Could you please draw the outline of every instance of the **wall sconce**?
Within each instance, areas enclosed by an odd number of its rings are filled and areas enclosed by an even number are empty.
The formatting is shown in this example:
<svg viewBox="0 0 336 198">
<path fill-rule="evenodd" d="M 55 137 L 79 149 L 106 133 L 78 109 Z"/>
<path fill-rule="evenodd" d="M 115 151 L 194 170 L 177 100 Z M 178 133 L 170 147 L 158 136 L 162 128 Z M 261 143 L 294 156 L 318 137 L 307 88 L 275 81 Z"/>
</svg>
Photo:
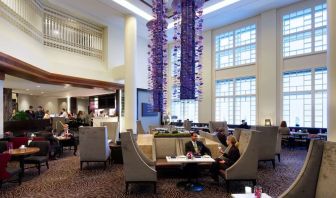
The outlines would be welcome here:
<svg viewBox="0 0 336 198">
<path fill-rule="evenodd" d="M 265 119 L 265 126 L 271 126 L 271 119 Z"/>
</svg>

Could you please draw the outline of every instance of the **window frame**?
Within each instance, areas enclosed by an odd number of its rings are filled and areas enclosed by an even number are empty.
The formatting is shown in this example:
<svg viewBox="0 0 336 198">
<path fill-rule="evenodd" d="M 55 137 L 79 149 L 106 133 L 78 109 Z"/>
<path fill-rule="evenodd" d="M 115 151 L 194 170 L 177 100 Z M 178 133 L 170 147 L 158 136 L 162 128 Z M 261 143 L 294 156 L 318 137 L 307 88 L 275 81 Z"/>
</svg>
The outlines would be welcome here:
<svg viewBox="0 0 336 198">
<path fill-rule="evenodd" d="M 326 39 L 324 42 L 323 33 L 320 42 L 323 44 L 318 46 L 322 50 L 318 50 L 316 46 L 317 39 L 316 32 L 320 30 L 320 31 L 325 32 L 327 28 L 327 24 L 321 25 L 323 26 L 316 27 L 316 21 L 315 21 L 317 18 L 316 13 L 319 11 L 315 9 L 319 6 L 324 6 L 326 7 L 321 9 L 326 9 L 327 13 L 326 2 L 320 1 L 319 2 L 315 2 L 305 6 L 294 9 L 288 10 L 285 12 L 281 13 L 280 17 L 281 39 L 280 38 L 281 46 L 281 54 L 283 58 L 283 59 L 287 59 L 304 56 L 322 53 L 325 53 L 327 49 L 327 43 Z M 310 24 L 311 28 L 309 29 L 297 31 L 293 33 L 290 33 L 285 35 L 284 32 L 284 17 L 291 14 L 306 10 L 306 9 L 310 9 Z M 307 33 L 308 32 L 310 32 L 310 52 L 297 53 L 293 55 L 287 55 L 285 56 L 286 53 L 290 54 L 291 52 L 292 51 L 285 52 L 285 42 L 284 42 L 286 37 L 289 37 Z M 305 49 L 304 48 L 300 49 L 300 50 L 304 51 Z M 319 23 L 323 24 L 323 20 Z M 321 17 L 323 18 L 323 14 Z"/>
</svg>

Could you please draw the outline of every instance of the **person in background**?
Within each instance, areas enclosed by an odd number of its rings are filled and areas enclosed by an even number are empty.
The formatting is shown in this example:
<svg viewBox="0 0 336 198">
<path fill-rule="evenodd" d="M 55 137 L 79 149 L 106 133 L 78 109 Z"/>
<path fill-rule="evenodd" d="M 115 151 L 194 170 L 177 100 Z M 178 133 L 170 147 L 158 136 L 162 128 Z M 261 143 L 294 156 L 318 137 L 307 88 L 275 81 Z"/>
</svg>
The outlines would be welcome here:
<svg viewBox="0 0 336 198">
<path fill-rule="evenodd" d="M 33 106 L 29 106 L 29 110 L 26 110 L 25 112 L 30 120 L 31 120 L 35 119 L 35 115 L 33 110 Z"/>
<path fill-rule="evenodd" d="M 64 118 L 68 119 L 68 114 L 65 109 L 66 108 L 62 108 L 60 115 L 60 117 L 64 117 Z"/>
<path fill-rule="evenodd" d="M 50 119 L 50 115 L 49 110 L 46 110 L 44 115 L 43 119 Z"/>
<path fill-rule="evenodd" d="M 64 128 L 63 132 L 61 132 L 60 136 L 65 137 L 70 137 L 70 139 L 68 141 L 68 145 L 70 146 L 74 146 L 74 153 L 72 154 L 76 155 L 77 149 L 77 142 L 74 136 L 74 132 L 70 130 L 69 131 L 69 126 L 68 124 L 64 124 L 63 127 Z"/>
<path fill-rule="evenodd" d="M 77 122 L 83 124 L 85 119 L 83 111 L 78 111 L 77 118 L 76 117 Z"/>
<path fill-rule="evenodd" d="M 227 136 L 228 136 L 230 135 L 226 132 L 225 128 L 219 128 L 215 131 L 217 131 L 217 134 L 216 135 L 219 140 L 223 146 L 224 145 L 225 147 L 229 146 L 227 144 Z"/>
<path fill-rule="evenodd" d="M 287 128 L 287 124 L 286 121 L 282 121 L 278 130 L 281 135 L 289 135 L 290 133 L 290 131 L 288 127 Z"/>
<path fill-rule="evenodd" d="M 210 169 L 211 176 L 217 183 L 219 180 L 218 176 L 219 174 L 219 170 L 225 170 L 231 166 L 239 159 L 240 155 L 239 149 L 238 149 L 236 145 L 237 143 L 236 139 L 234 136 L 230 135 L 231 136 L 228 136 L 226 141 L 228 146 L 225 150 L 226 151 L 220 150 L 221 156 L 215 159 L 215 161 L 212 165 Z"/>
<path fill-rule="evenodd" d="M 44 115 L 44 112 L 42 106 L 38 106 L 38 109 L 35 113 L 35 119 L 43 119 Z"/>
<path fill-rule="evenodd" d="M 244 120 L 242 120 L 242 122 L 240 126 L 239 127 L 239 128 L 248 129 L 249 129 L 249 126 L 248 126 L 246 121 Z"/>
</svg>

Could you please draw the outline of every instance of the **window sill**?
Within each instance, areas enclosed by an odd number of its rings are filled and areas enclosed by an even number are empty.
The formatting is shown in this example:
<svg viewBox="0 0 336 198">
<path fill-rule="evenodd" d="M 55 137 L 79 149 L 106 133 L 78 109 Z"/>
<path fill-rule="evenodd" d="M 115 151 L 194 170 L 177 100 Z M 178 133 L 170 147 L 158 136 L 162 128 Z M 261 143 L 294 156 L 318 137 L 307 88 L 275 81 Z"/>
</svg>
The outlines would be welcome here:
<svg viewBox="0 0 336 198">
<path fill-rule="evenodd" d="M 255 66 L 256 64 L 256 62 L 252 63 L 246 64 L 236 66 L 232 66 L 223 68 L 215 69 L 215 71 L 227 70 L 234 69 L 242 67 Z"/>
<path fill-rule="evenodd" d="M 283 60 L 286 60 L 298 58 L 309 56 L 321 54 L 327 53 L 327 50 L 322 51 L 316 52 L 302 54 L 298 55 L 295 55 L 287 57 L 283 57 Z"/>
</svg>

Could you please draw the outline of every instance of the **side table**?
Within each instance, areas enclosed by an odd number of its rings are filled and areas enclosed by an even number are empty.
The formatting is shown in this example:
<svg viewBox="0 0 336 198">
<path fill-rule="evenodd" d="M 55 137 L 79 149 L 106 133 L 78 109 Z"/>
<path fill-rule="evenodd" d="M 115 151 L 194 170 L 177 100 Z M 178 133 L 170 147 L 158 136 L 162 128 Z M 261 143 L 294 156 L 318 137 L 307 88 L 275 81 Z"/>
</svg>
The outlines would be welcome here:
<svg viewBox="0 0 336 198">
<path fill-rule="evenodd" d="M 111 158 L 114 163 L 119 164 L 123 164 L 122 152 L 121 145 L 118 145 L 114 143 L 110 143 L 109 146 L 111 150 Z"/>
</svg>

